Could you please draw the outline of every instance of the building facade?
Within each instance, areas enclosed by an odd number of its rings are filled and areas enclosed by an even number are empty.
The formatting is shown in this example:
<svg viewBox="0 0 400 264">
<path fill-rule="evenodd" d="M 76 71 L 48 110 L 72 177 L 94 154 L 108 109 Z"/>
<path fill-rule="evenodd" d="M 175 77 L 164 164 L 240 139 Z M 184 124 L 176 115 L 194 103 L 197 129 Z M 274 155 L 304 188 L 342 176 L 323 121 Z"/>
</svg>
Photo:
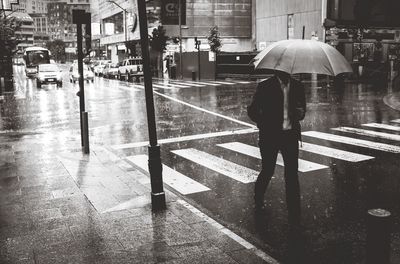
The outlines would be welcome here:
<svg viewBox="0 0 400 264">
<path fill-rule="evenodd" d="M 217 26 L 219 31 L 222 42 L 222 51 L 232 51 L 236 52 L 247 51 L 251 51 L 254 47 L 253 20 L 253 0 L 228 0 L 224 1 L 210 0 L 199 1 L 193 0 L 181 1 L 186 3 L 186 23 L 182 25 L 182 43 L 184 51 L 195 51 L 195 45 L 194 38 L 197 37 L 201 42 L 201 50 L 209 50 L 207 38 L 212 27 Z M 165 25 L 168 36 L 179 36 L 179 25 Z"/>
<path fill-rule="evenodd" d="M 256 40 L 258 49 L 261 50 L 271 43 L 279 40 L 295 38 L 300 40 L 304 35 L 304 39 L 316 39 L 330 44 L 338 49 L 354 67 L 355 72 L 360 64 L 376 67 L 377 71 L 383 68 L 388 61 L 400 58 L 400 17 L 397 13 L 400 9 L 400 1 L 385 0 L 373 1 L 367 5 L 363 0 L 282 0 L 278 1 L 270 0 L 257 0 L 255 15 Z"/>
<path fill-rule="evenodd" d="M 250 51 L 254 49 L 255 39 L 253 29 L 254 20 L 253 11 L 255 0 L 227 0 L 223 1 L 213 0 L 204 0 L 200 1 L 192 0 L 181 0 L 184 17 L 184 22 L 181 26 L 182 45 L 183 51 L 195 51 L 195 45 L 194 38 L 197 37 L 201 42 L 201 50 L 209 50 L 207 38 L 210 29 L 215 26 L 218 26 L 222 42 L 222 51 Z M 100 45 L 106 47 L 108 56 L 115 62 L 121 59 L 126 54 L 125 41 L 135 41 L 139 42 L 140 38 L 138 22 L 137 7 L 135 1 L 116 0 L 112 1 L 102 0 L 94 0 L 92 3 L 92 21 L 100 23 L 101 32 Z M 152 30 L 159 25 L 163 25 L 166 30 L 167 37 L 179 37 L 180 32 L 178 24 L 170 25 L 162 21 L 162 11 L 165 6 L 172 4 L 175 9 L 179 0 L 153 0 L 146 4 L 148 18 L 149 34 L 151 34 Z M 170 43 L 169 47 L 176 52 L 178 45 Z M 125 24 L 127 29 L 126 36 L 124 30 Z"/>
<path fill-rule="evenodd" d="M 255 17 L 255 27 L 257 47 L 260 51 L 273 42 L 285 39 L 301 39 L 303 36 L 303 27 L 304 29 L 304 38 L 309 39 L 314 38 L 320 40 L 324 40 L 324 32 L 323 23 L 326 16 L 326 0 L 282 0 L 278 1 L 274 0 L 256 0 Z"/>
</svg>

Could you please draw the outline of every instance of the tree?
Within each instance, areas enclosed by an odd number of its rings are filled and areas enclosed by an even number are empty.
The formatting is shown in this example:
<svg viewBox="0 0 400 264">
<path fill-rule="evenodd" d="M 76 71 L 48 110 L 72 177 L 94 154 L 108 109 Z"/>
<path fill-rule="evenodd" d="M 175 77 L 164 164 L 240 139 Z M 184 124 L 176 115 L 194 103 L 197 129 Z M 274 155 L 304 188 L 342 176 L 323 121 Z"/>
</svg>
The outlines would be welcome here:
<svg viewBox="0 0 400 264">
<path fill-rule="evenodd" d="M 216 62 L 217 56 L 221 49 L 222 45 L 220 37 L 220 32 L 219 34 L 218 26 L 215 26 L 211 28 L 209 32 L 210 32 L 208 37 L 207 37 L 210 48 L 211 51 L 214 52 L 215 56 L 214 65 L 215 63 L 215 80 L 216 78 L 216 74 L 217 70 L 216 68 L 217 64 Z"/>
<path fill-rule="evenodd" d="M 64 61 L 66 56 L 65 50 L 66 46 L 65 42 L 62 40 L 57 39 L 53 41 L 48 41 L 46 44 L 47 49 L 49 49 L 54 58 L 56 62 Z"/>
<path fill-rule="evenodd" d="M 164 26 L 159 26 L 156 28 L 154 28 L 151 36 L 149 36 L 150 46 L 152 51 L 153 51 L 157 54 L 157 58 L 156 62 L 158 75 L 162 76 L 163 69 L 162 65 L 163 65 L 162 61 L 162 57 L 163 51 L 167 49 L 166 48 L 168 38 L 166 35 L 166 30 L 162 27 Z"/>
<path fill-rule="evenodd" d="M 0 17 L 0 72 L 0 76 L 5 78 L 7 85 L 12 85 L 13 72 L 12 67 L 12 57 L 16 54 L 17 50 L 17 46 L 20 41 L 17 37 L 15 33 L 20 27 L 20 22 L 18 22 L 16 18 L 12 16 L 7 16 L 5 15 Z"/>
</svg>

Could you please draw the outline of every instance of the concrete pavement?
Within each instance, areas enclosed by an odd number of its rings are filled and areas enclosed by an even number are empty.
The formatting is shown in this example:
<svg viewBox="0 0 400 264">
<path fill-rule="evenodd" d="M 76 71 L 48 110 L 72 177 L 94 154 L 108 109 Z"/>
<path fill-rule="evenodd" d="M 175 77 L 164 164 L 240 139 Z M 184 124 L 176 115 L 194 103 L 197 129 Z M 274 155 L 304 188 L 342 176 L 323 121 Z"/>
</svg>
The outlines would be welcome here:
<svg viewBox="0 0 400 264">
<path fill-rule="evenodd" d="M 166 189 L 167 209 L 161 212 L 152 212 L 150 200 L 150 184 L 148 176 L 130 166 L 102 146 L 92 146 L 91 155 L 81 155 L 81 149 L 72 149 L 67 146 L 79 146 L 70 138 L 61 142 L 62 135 L 56 135 L 29 133 L 0 133 L 0 232 L 0 263 L 151 263 L 278 263 L 233 232 L 224 227 Z"/>
</svg>

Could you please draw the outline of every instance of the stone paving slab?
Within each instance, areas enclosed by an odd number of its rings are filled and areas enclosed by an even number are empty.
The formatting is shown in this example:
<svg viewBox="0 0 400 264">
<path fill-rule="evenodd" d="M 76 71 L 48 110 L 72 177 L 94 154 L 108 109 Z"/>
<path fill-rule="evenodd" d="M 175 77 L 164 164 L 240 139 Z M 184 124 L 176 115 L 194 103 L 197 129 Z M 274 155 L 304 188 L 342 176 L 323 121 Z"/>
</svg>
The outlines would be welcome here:
<svg viewBox="0 0 400 264">
<path fill-rule="evenodd" d="M 45 135 L 29 135 L 19 138 L 9 138 L 5 135 L 0 136 L 5 139 L 0 146 L 0 263 L 54 264 L 59 263 L 231 263 L 278 263 L 266 254 L 240 239 L 231 232 L 194 208 L 166 189 L 167 209 L 160 212 L 153 212 L 151 206 L 149 177 L 138 170 L 134 169 L 105 148 L 93 146 L 91 155 L 84 155 L 79 151 L 55 145 L 47 148 L 42 145 Z"/>
</svg>

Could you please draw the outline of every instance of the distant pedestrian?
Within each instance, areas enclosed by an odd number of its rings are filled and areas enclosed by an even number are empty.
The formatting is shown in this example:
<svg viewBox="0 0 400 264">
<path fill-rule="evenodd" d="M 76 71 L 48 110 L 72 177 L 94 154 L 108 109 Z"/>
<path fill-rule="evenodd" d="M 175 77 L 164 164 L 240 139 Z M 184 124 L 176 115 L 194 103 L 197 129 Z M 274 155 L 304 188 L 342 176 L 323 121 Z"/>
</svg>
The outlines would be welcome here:
<svg viewBox="0 0 400 264">
<path fill-rule="evenodd" d="M 256 209 L 260 209 L 264 207 L 264 195 L 267 187 L 273 175 L 277 158 L 278 150 L 282 154 L 284 162 L 284 173 L 286 189 L 286 199 L 290 223 L 300 223 L 300 191 L 298 177 L 298 153 L 299 149 L 298 142 L 301 138 L 301 130 L 299 121 L 304 118 L 306 110 L 305 94 L 303 85 L 298 81 L 294 79 L 287 73 L 279 71 L 275 71 L 275 75 L 272 77 L 259 83 L 250 106 L 248 108 L 248 114 L 252 121 L 256 122 L 259 129 L 259 144 L 262 160 L 262 169 L 256 181 L 254 197 Z"/>
</svg>

